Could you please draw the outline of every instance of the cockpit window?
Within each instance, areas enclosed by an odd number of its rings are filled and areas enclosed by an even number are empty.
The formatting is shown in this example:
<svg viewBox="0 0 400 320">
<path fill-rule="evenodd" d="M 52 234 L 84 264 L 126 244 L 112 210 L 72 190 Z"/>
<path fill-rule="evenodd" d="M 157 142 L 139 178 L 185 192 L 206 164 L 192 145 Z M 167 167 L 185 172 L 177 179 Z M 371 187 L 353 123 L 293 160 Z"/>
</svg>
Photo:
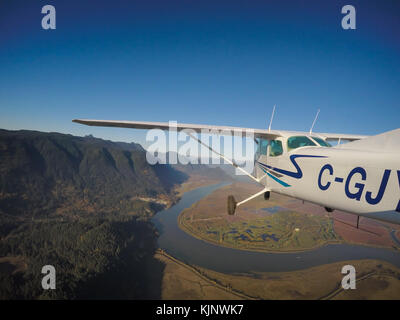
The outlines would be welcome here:
<svg viewBox="0 0 400 320">
<path fill-rule="evenodd" d="M 283 151 L 282 142 L 278 140 L 272 140 L 271 142 L 270 140 L 269 156 L 275 157 L 283 154 Z"/>
<path fill-rule="evenodd" d="M 274 157 L 274 156 L 278 156 L 283 154 L 283 149 L 282 142 L 278 140 L 270 140 L 272 141 L 265 139 L 258 139 L 258 145 L 257 154 L 260 155 L 267 155 Z"/>
<path fill-rule="evenodd" d="M 266 155 L 267 153 L 267 149 L 269 142 L 269 140 L 264 139 L 260 139 L 259 142 L 259 153 L 262 155 Z"/>
<path fill-rule="evenodd" d="M 295 136 L 288 138 L 287 142 L 288 150 L 289 151 L 300 147 L 309 146 L 316 146 L 316 144 L 306 136 Z"/>
<path fill-rule="evenodd" d="M 324 140 L 320 138 L 316 137 L 313 136 L 312 139 L 316 141 L 320 146 L 327 147 L 331 147 L 331 145 L 327 142 Z"/>
</svg>

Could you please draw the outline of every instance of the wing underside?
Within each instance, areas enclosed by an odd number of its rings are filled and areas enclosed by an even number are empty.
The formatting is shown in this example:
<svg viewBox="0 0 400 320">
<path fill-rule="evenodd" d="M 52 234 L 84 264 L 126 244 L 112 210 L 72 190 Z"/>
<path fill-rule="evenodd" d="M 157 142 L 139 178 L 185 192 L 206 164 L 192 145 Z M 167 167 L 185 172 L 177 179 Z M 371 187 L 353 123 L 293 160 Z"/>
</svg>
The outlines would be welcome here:
<svg viewBox="0 0 400 320">
<path fill-rule="evenodd" d="M 226 126 L 193 124 L 188 124 L 172 122 L 155 122 L 133 121 L 103 120 L 75 119 L 74 122 L 90 126 L 114 127 L 138 129 L 156 129 L 167 130 L 175 128 L 177 131 L 189 129 L 197 133 L 200 133 L 206 131 L 213 131 L 219 134 L 226 134 L 246 136 L 246 133 L 253 133 L 255 138 L 274 139 L 278 137 L 292 135 L 309 135 L 308 132 L 274 130 L 272 130 L 249 128 Z M 339 134 L 317 133 L 313 133 L 313 135 L 317 135 L 327 140 L 342 140 L 353 141 L 365 138 L 366 136 L 359 135 Z"/>
</svg>

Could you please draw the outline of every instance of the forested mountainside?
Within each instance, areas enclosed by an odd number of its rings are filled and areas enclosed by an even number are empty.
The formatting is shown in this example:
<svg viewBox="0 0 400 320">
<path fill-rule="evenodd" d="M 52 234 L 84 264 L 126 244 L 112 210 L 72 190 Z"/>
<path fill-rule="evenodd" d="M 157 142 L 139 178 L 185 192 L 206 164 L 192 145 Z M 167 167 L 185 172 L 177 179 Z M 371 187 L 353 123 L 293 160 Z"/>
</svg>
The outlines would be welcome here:
<svg viewBox="0 0 400 320">
<path fill-rule="evenodd" d="M 159 265 L 155 271 L 153 255 L 157 247 L 157 232 L 150 220 L 155 212 L 177 201 L 173 187 L 185 181 L 193 174 L 226 177 L 222 170 L 202 165 L 185 166 L 179 165 L 148 165 L 145 151 L 139 144 L 113 142 L 91 137 L 79 137 L 56 133 L 47 133 L 32 131 L 14 131 L 0 130 L 0 299 L 132 299 L 159 298 L 163 266 Z M 41 270 L 45 264 L 56 267 L 57 290 L 43 290 L 41 283 L 43 276 Z M 151 275 L 148 270 L 149 262 L 153 267 Z"/>
<path fill-rule="evenodd" d="M 160 203 L 169 203 L 175 199 L 171 189 L 174 185 L 182 183 L 188 176 L 168 165 L 149 165 L 146 160 L 145 151 L 140 145 L 133 143 L 122 143 L 107 141 L 91 137 L 78 137 L 56 133 L 46 133 L 30 131 L 12 131 L 0 130 L 0 210 L 7 215 L 16 215 L 41 216 L 58 213 L 110 213 L 114 212 L 138 214 L 150 209 L 148 201 L 141 201 L 140 198 L 157 198 Z"/>
</svg>

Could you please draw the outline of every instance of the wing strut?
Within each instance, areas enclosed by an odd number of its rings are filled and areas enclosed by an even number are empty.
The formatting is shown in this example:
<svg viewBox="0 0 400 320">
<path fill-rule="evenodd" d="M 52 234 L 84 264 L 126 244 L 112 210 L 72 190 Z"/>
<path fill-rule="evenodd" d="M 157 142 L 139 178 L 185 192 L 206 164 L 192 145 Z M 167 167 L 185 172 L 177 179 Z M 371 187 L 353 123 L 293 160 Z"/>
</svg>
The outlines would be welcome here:
<svg viewBox="0 0 400 320">
<path fill-rule="evenodd" d="M 239 170 L 244 173 L 252 179 L 258 183 L 260 183 L 260 180 L 255 177 L 239 166 L 232 160 L 226 157 L 222 154 L 218 152 L 206 144 L 190 133 L 188 132 L 184 132 L 188 135 L 202 145 L 206 147 L 211 151 L 213 152 L 226 161 L 233 166 Z"/>
<path fill-rule="evenodd" d="M 268 200 L 271 189 L 270 189 L 266 187 L 264 189 L 257 193 L 239 202 L 236 202 L 235 198 L 231 195 L 228 196 L 228 201 L 227 205 L 228 209 L 228 213 L 229 215 L 233 215 L 234 214 L 237 207 L 263 194 L 269 193 L 268 194 L 268 196 L 264 196 L 264 198 Z M 184 132 L 188 135 L 202 145 L 206 147 L 210 150 L 229 163 L 233 166 L 241 171 L 258 183 L 260 183 L 260 180 L 264 178 L 264 176 L 259 179 L 258 179 L 239 166 L 232 160 L 226 157 L 222 154 L 218 152 L 189 132 Z"/>
</svg>

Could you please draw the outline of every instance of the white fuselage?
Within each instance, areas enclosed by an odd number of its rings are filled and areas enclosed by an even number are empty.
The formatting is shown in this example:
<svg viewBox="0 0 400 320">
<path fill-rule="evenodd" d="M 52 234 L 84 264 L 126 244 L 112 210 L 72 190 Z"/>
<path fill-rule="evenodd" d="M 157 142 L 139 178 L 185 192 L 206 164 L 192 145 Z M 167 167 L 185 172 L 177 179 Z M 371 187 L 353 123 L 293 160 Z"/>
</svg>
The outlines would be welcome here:
<svg viewBox="0 0 400 320">
<path fill-rule="evenodd" d="M 328 208 L 336 209 L 397 223 L 400 219 L 400 160 L 400 154 L 387 152 L 383 153 L 373 153 L 365 151 L 347 149 L 320 147 L 301 147 L 275 157 L 260 155 L 256 161 L 256 174 L 258 178 L 265 176 L 261 182 L 275 192 L 315 203 Z M 386 217 L 385 212 L 391 212 L 390 217 Z"/>
</svg>

